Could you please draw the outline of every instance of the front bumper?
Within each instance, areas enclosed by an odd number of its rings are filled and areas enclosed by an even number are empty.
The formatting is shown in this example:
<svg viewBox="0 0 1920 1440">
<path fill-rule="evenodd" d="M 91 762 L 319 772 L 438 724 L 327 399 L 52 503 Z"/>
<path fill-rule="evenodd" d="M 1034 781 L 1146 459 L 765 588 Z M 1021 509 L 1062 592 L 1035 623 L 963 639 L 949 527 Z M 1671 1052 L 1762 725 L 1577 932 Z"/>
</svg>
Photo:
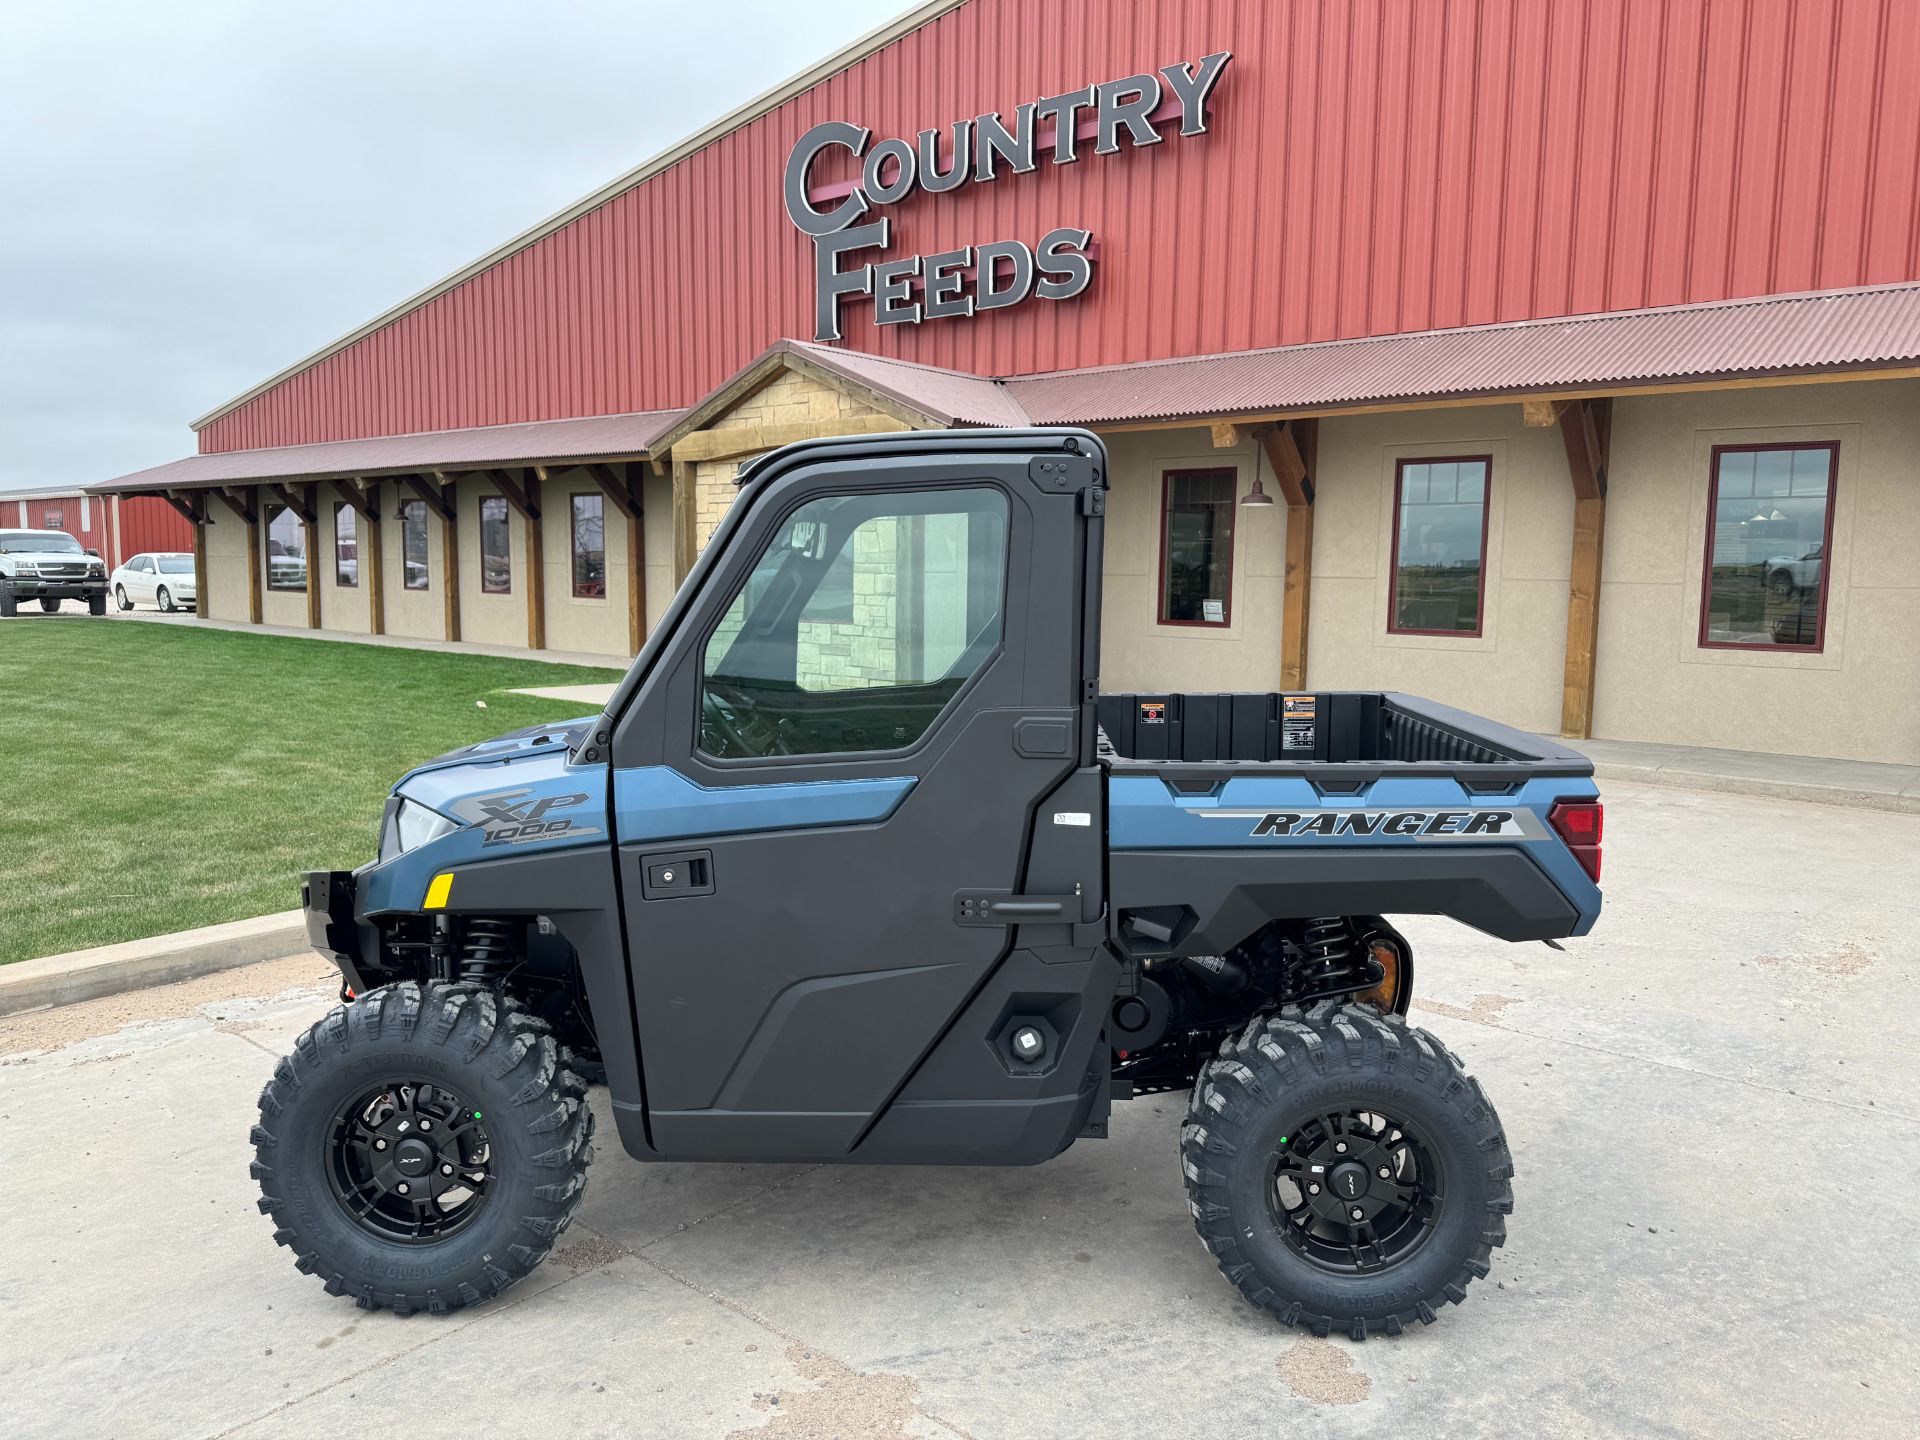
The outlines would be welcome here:
<svg viewBox="0 0 1920 1440">
<path fill-rule="evenodd" d="M 364 959 L 362 923 L 357 912 L 357 875 L 353 872 L 325 871 L 305 873 L 302 880 L 301 899 L 309 941 L 313 949 L 331 959 L 339 967 L 349 986 L 357 991 L 363 988 L 361 970 Z"/>
<path fill-rule="evenodd" d="M 36 577 L 12 577 L 2 581 L 17 599 L 89 599 L 106 596 L 107 584 L 105 577 L 79 579 L 44 579 Z"/>
</svg>

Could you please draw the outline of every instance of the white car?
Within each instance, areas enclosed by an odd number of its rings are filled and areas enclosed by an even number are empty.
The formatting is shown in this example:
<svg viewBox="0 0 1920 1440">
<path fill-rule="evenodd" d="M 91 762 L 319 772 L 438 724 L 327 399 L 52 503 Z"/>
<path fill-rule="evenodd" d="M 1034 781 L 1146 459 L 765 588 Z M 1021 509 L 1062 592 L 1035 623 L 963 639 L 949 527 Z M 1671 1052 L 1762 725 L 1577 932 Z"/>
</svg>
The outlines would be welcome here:
<svg viewBox="0 0 1920 1440">
<path fill-rule="evenodd" d="M 132 610 L 136 603 L 150 603 L 169 613 L 181 608 L 194 608 L 197 597 L 194 557 L 191 553 L 151 552 L 131 557 L 111 574 L 109 590 L 120 611 Z"/>
</svg>

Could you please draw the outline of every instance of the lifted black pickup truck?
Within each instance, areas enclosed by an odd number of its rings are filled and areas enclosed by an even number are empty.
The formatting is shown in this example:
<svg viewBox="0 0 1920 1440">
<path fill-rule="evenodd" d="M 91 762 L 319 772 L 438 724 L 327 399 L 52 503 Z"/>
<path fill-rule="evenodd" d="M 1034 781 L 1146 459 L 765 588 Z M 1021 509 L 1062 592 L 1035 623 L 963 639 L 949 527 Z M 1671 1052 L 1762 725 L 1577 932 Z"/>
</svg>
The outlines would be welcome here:
<svg viewBox="0 0 1920 1440">
<path fill-rule="evenodd" d="M 580 1200 L 593 1120 L 582 1075 L 603 1072 L 622 1146 L 637 1159 L 1026 1165 L 1106 1132 L 1113 1102 L 1146 1090 L 1192 1090 L 1180 1151 L 1195 1221 L 1229 1280 L 1284 1321 L 1363 1336 L 1427 1320 L 1486 1271 L 1511 1206 L 1511 1159 L 1494 1109 L 1439 1040 L 1406 1023 L 1414 956 L 1385 915 L 1440 913 L 1510 941 L 1584 934 L 1599 915 L 1600 808 L 1587 761 L 1570 751 L 1453 710 L 1394 694 L 1100 695 L 1097 672 L 1106 455 L 1085 432 L 974 431 L 814 442 L 773 453 L 744 472 L 739 498 L 602 715 L 480 744 L 425 764 L 395 785 L 371 864 L 307 877 L 309 931 L 343 971 L 343 1004 L 305 1035 L 263 1092 L 254 1140 L 263 1207 L 303 1267 L 369 1308 L 446 1310 L 487 1298 L 540 1262 Z"/>
</svg>

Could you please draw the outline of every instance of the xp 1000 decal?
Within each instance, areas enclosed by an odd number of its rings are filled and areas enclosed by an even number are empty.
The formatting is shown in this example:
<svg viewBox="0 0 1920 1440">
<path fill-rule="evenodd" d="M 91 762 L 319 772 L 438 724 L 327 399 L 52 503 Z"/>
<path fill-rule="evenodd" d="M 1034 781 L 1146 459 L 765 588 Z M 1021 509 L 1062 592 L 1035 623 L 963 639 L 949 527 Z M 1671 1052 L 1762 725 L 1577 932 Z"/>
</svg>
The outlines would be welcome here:
<svg viewBox="0 0 1920 1440">
<path fill-rule="evenodd" d="M 1358 839 L 1388 837 L 1420 841 L 1442 841 L 1545 838 L 1548 833 L 1539 817 L 1528 809 L 1469 809 L 1457 810 L 1367 809 L 1291 812 L 1239 809 L 1195 809 L 1188 812 L 1206 819 L 1236 821 L 1251 827 L 1249 832 L 1253 837 L 1284 839 Z"/>
<path fill-rule="evenodd" d="M 560 813 L 585 804 L 590 797 L 584 793 L 539 796 L 527 788 L 461 800 L 454 808 L 482 833 L 482 847 L 519 844 L 562 838 L 575 840 L 601 834 L 600 827 Z"/>
</svg>

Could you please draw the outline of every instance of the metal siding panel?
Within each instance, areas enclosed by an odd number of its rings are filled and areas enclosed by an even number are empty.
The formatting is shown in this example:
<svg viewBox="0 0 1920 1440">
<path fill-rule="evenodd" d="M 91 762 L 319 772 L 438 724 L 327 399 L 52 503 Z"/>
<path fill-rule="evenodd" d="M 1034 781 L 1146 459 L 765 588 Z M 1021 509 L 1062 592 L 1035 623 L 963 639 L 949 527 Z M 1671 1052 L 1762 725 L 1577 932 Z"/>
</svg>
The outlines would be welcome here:
<svg viewBox="0 0 1920 1440">
<path fill-rule="evenodd" d="M 844 312 L 849 347 L 979 374 L 1014 374 L 1662 303 L 1900 280 L 1920 275 L 1920 6 L 1892 0 L 1767 0 L 1709 7 L 1706 0 L 1163 0 L 1117 8 L 1089 0 L 971 0 L 204 427 L 200 448 L 217 451 L 686 406 L 781 336 L 811 336 L 811 248 L 784 218 L 778 187 L 787 147 L 810 123 L 841 116 L 895 136 L 1221 48 L 1234 49 L 1208 136 L 1163 142 L 895 206 L 895 253 L 921 253 L 1078 224 L 1093 230 L 1099 255 L 1093 290 L 1069 305 L 1036 300 L 986 318 L 875 330 L 865 305 Z"/>
</svg>

